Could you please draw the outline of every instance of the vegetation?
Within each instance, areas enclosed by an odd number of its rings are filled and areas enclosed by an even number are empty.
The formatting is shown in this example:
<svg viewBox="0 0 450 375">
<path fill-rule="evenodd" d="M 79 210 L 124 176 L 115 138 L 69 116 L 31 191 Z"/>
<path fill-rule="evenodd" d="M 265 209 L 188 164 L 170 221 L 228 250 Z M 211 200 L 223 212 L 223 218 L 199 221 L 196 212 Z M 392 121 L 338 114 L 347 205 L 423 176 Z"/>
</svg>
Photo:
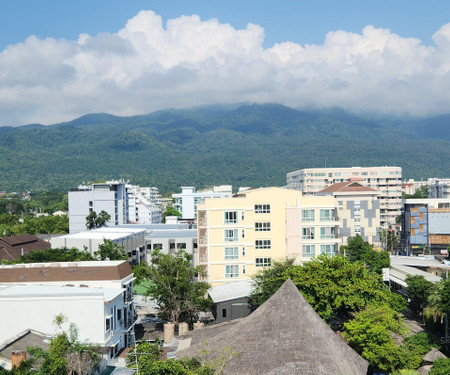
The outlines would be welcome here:
<svg viewBox="0 0 450 375">
<path fill-rule="evenodd" d="M 100 260 L 128 260 L 128 254 L 124 251 L 124 247 L 117 244 L 110 240 L 104 239 L 104 243 L 98 246 L 98 251 L 94 252 L 94 255 Z"/>
<path fill-rule="evenodd" d="M 80 182 L 120 178 L 145 186 L 159 186 L 161 193 L 179 190 L 180 185 L 204 186 L 210 184 L 229 184 L 245 186 L 285 185 L 286 173 L 304 166 L 386 165 L 401 165 L 405 176 L 411 178 L 432 177 L 438 175 L 450 175 L 450 141 L 447 132 L 433 126 L 437 120 L 430 119 L 431 123 L 426 125 L 409 120 L 396 120 L 394 125 L 351 115 L 338 110 L 318 112 L 304 112 L 273 104 L 225 107 L 215 106 L 193 109 L 159 111 L 148 115 L 128 117 L 119 117 L 103 114 L 93 114 L 68 122 L 51 126 L 41 126 L 9 128 L 3 126 L 0 141 L 0 191 L 20 191 L 30 189 L 67 191 L 69 187 L 76 187 Z M 317 160 L 317 149 L 321 150 L 321 159 Z M 116 156 L 119 151 L 121 156 L 119 161 Z M 79 168 L 83 164 L 82 174 Z"/>
<path fill-rule="evenodd" d="M 389 253 L 385 251 L 379 252 L 374 250 L 372 245 L 365 241 L 363 239 L 360 235 L 356 235 L 355 237 L 349 238 L 347 246 L 341 246 L 340 252 L 347 256 L 350 262 L 355 262 L 360 261 L 367 265 L 369 270 L 380 274 L 383 268 L 389 268 L 390 264 L 390 260 Z"/>
<path fill-rule="evenodd" d="M 419 199 L 428 198 L 429 190 L 429 186 L 424 185 L 417 189 L 414 194 L 408 194 L 402 193 L 402 198 L 405 199 Z"/>
<path fill-rule="evenodd" d="M 427 305 L 428 298 L 431 294 L 434 287 L 433 283 L 427 280 L 422 276 L 415 275 L 413 276 L 407 276 L 405 280 L 408 286 L 408 296 L 410 299 L 410 305 L 413 310 L 417 313 L 422 312 Z"/>
<path fill-rule="evenodd" d="M 97 258 L 93 257 L 90 253 L 84 250 L 80 250 L 76 248 L 69 248 L 64 247 L 60 248 L 33 251 L 29 253 L 19 257 L 14 263 L 34 263 L 57 262 L 89 261 L 97 260 Z"/>
<path fill-rule="evenodd" d="M 444 359 L 445 358 L 441 358 L 436 360 L 433 364 L 433 366 L 429 373 L 429 375 L 446 375 L 450 374 L 450 358 Z"/>
<path fill-rule="evenodd" d="M 168 206 L 166 210 L 163 214 L 162 220 L 165 224 L 166 217 L 169 216 L 175 216 L 180 217 L 182 216 L 181 213 L 172 206 Z"/>
<path fill-rule="evenodd" d="M 106 225 L 106 224 L 111 218 L 111 217 L 106 211 L 102 210 L 98 215 L 95 211 L 90 212 L 88 216 L 86 218 L 86 228 L 89 230 L 102 227 Z"/>
<path fill-rule="evenodd" d="M 199 360 L 195 358 L 185 358 L 177 360 L 173 359 L 169 359 L 165 361 L 160 360 L 161 349 L 159 343 L 151 344 L 147 342 L 141 342 L 136 347 L 136 349 L 131 349 L 127 356 L 127 366 L 130 368 L 138 368 L 141 375 L 158 375 L 162 374 L 173 375 L 212 375 L 216 373 L 212 366 L 206 365 L 202 366 Z"/>
<path fill-rule="evenodd" d="M 149 279 L 151 282 L 145 294 L 155 299 L 159 307 L 159 313 L 160 317 L 176 324 L 180 322 L 191 322 L 196 319 L 198 311 L 206 311 L 211 307 L 211 303 L 205 296 L 209 287 L 208 283 L 196 280 L 205 276 L 205 269 L 199 266 L 193 268 L 190 255 L 185 251 L 180 249 L 174 254 L 163 254 L 157 249 L 152 252 L 152 264 L 148 266 L 142 265 L 138 270 L 139 280 Z"/>
</svg>

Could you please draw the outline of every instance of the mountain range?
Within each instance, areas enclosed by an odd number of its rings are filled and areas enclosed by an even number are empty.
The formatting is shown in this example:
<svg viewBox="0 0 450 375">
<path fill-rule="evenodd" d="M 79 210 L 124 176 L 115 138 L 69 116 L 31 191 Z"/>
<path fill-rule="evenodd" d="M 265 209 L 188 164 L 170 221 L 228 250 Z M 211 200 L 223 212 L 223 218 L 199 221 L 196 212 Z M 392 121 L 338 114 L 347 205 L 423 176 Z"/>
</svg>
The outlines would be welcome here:
<svg viewBox="0 0 450 375">
<path fill-rule="evenodd" d="M 373 118 L 353 115 L 339 109 L 323 111 L 302 111 L 276 104 L 236 104 L 224 106 L 220 105 L 177 110 L 170 109 L 139 116 L 120 117 L 102 113 L 85 115 L 72 121 L 46 126 L 34 124 L 17 127 L 0 127 L 0 191 L 42 190 L 68 190 L 83 182 L 122 178 L 143 186 L 158 186 L 163 193 L 179 190 L 180 186 L 207 186 L 230 183 L 234 186 L 283 186 L 286 180 L 286 173 L 304 167 L 330 167 L 396 165 L 402 167 L 404 178 L 450 177 L 450 115 L 424 119 Z"/>
</svg>

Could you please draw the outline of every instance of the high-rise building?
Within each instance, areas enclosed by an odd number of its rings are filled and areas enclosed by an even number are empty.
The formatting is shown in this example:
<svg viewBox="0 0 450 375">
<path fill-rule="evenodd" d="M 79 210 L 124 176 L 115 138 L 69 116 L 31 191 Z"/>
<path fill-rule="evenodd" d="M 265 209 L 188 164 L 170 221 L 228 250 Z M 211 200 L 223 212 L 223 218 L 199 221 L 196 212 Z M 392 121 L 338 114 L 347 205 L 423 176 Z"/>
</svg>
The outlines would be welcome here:
<svg viewBox="0 0 450 375">
<path fill-rule="evenodd" d="M 444 179 L 440 178 L 431 178 L 433 179 L 429 179 L 430 183 L 429 194 L 429 198 L 439 198 L 450 199 L 450 179 L 448 178 Z"/>
<path fill-rule="evenodd" d="M 107 225 L 115 225 L 126 224 L 129 222 L 128 201 L 128 195 L 126 186 L 124 182 L 113 181 L 102 183 L 94 183 L 89 186 L 81 185 L 76 189 L 70 190 L 68 195 L 69 211 L 69 233 L 75 233 L 86 230 L 86 218 L 92 211 L 98 214 L 102 211 L 106 212 L 110 215 L 110 219 Z"/>
<path fill-rule="evenodd" d="M 383 166 L 381 167 L 357 167 L 335 168 L 304 168 L 287 174 L 287 187 L 299 190 L 306 195 L 312 195 L 323 189 L 335 183 L 347 181 L 357 178 L 360 179 L 361 183 L 379 191 L 380 211 L 380 217 L 381 225 L 385 227 L 395 223 L 398 216 L 401 215 L 402 197 L 402 171 L 401 167 L 391 166 Z"/>
<path fill-rule="evenodd" d="M 340 241 L 337 237 L 339 223 L 337 215 L 337 201 L 331 196 L 302 196 L 301 192 L 291 189 L 271 187 L 271 188 L 250 189 L 240 192 L 231 198 L 211 199 L 202 200 L 198 206 L 198 250 L 199 264 L 206 266 L 208 274 L 208 282 L 215 285 L 249 278 L 262 267 L 270 266 L 273 260 L 281 260 L 293 257 L 297 263 L 302 263 L 320 254 L 334 255 L 337 251 Z"/>
</svg>

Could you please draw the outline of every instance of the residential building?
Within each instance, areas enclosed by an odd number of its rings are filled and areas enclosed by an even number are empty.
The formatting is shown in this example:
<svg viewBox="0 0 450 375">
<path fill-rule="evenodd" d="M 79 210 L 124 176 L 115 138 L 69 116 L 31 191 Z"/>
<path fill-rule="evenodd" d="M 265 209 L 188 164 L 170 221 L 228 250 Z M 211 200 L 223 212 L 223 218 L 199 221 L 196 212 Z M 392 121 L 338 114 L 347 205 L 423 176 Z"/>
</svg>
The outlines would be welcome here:
<svg viewBox="0 0 450 375">
<path fill-rule="evenodd" d="M 89 186 L 80 185 L 77 189 L 70 190 L 68 195 L 69 211 L 69 233 L 75 233 L 86 230 L 86 218 L 92 211 L 98 214 L 102 211 L 106 212 L 110 215 L 110 219 L 106 225 L 114 225 L 125 224 L 129 222 L 128 194 L 126 186 L 124 182 L 116 181 L 110 181 L 103 183 L 94 183 Z"/>
<path fill-rule="evenodd" d="M 103 227 L 88 231 L 87 230 L 60 236 L 52 237 L 51 242 L 52 248 L 58 248 L 62 247 L 84 249 L 93 255 L 99 249 L 99 245 L 103 244 L 105 240 L 109 240 L 123 248 L 130 258 L 130 263 L 135 264 L 139 263 L 144 257 L 146 230 L 142 228 L 130 226 L 125 226 Z"/>
<path fill-rule="evenodd" d="M 350 179 L 350 181 L 335 183 L 316 193 L 318 195 L 329 195 L 334 197 L 338 203 L 338 214 L 340 226 L 338 235 L 346 246 L 349 238 L 359 235 L 366 241 L 372 244 L 377 244 L 381 241 L 379 236 L 380 228 L 380 202 L 378 199 L 379 192 L 372 188 L 362 185 L 361 181 Z"/>
<path fill-rule="evenodd" d="M 220 186 L 215 186 L 210 189 L 196 190 L 196 188 L 192 186 L 185 186 L 181 188 L 182 192 L 179 194 L 172 194 L 173 199 L 175 200 L 173 206 L 182 214 L 181 218 L 188 221 L 193 222 L 197 219 L 197 205 L 199 200 L 209 198 L 230 198 L 232 195 L 232 185 L 222 185 Z"/>
<path fill-rule="evenodd" d="M 450 244 L 450 198 L 439 198 L 437 199 L 405 199 L 403 202 L 402 225 L 402 244 L 405 252 L 424 252 L 426 248 L 434 253 L 446 253 L 446 249 Z"/>
<path fill-rule="evenodd" d="M 409 195 L 411 195 L 415 194 L 417 190 L 425 186 L 430 186 L 431 180 L 432 179 L 416 181 L 413 179 L 407 179 L 409 180 L 404 180 L 402 183 L 402 193 Z M 426 198 L 426 196 L 425 196 L 421 198 Z"/>
<path fill-rule="evenodd" d="M 0 238 L 0 261 L 5 260 L 10 261 L 14 261 L 18 259 L 21 255 L 25 255 L 33 251 L 38 250 L 44 250 L 50 248 L 50 243 L 41 239 L 36 236 L 28 234 L 19 235 Z"/>
<path fill-rule="evenodd" d="M 395 224 L 396 218 L 401 215 L 402 193 L 402 171 L 401 167 L 391 166 L 382 166 L 380 167 L 356 167 L 334 168 L 304 168 L 287 174 L 287 187 L 300 190 L 307 195 L 311 195 L 335 183 L 348 181 L 352 178 L 362 178 L 363 184 L 379 191 L 380 211 L 380 219 L 382 227 L 386 227 L 391 224 Z"/>
<path fill-rule="evenodd" d="M 429 198 L 437 198 L 450 199 L 450 179 L 448 178 L 442 179 L 444 178 L 432 178 L 431 180 L 430 178 Z"/>
<path fill-rule="evenodd" d="M 126 185 L 128 194 L 129 220 L 130 223 L 144 224 L 151 223 L 162 223 L 162 210 L 157 204 L 158 189 L 154 187 L 141 187 L 133 185 Z"/>
<path fill-rule="evenodd" d="M 207 199 L 198 204 L 198 228 L 199 264 L 207 266 L 208 280 L 212 285 L 217 285 L 249 278 L 262 267 L 270 266 L 273 259 L 285 259 L 292 256 L 298 264 L 309 260 L 314 256 L 324 253 L 331 255 L 337 253 L 339 240 L 337 236 L 339 222 L 336 215 L 337 201 L 332 196 L 302 196 L 301 192 L 291 189 L 273 187 L 245 190 L 231 198 Z"/>
<path fill-rule="evenodd" d="M 53 323 L 55 316 L 63 314 L 67 320 L 62 328 L 67 329 L 69 323 L 74 323 L 78 328 L 80 341 L 88 340 L 105 348 L 105 360 L 112 358 L 122 349 L 128 346 L 132 337 L 131 333 L 135 316 L 133 301 L 133 274 L 127 261 L 99 261 L 95 262 L 70 262 L 31 264 L 0 265 L 0 308 L 2 312 L 0 323 L 0 343 L 5 342 L 27 330 L 42 332 L 50 337 L 57 334 L 57 328 Z"/>
</svg>

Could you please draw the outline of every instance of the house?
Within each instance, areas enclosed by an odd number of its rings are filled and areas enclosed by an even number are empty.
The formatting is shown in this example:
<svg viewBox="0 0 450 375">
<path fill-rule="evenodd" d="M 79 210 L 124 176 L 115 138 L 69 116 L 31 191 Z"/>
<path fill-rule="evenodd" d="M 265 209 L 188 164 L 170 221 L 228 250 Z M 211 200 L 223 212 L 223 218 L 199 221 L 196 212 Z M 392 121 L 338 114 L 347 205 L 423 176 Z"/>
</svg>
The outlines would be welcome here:
<svg viewBox="0 0 450 375">
<path fill-rule="evenodd" d="M 49 242 L 43 240 L 36 236 L 28 234 L 19 235 L 6 237 L 0 237 L 0 261 L 5 260 L 10 261 L 14 261 L 18 259 L 21 255 L 27 254 L 32 251 L 49 249 L 51 246 Z"/>
<path fill-rule="evenodd" d="M 295 171 L 287 173 L 287 187 L 299 190 L 308 195 L 314 194 L 323 189 L 335 183 L 349 181 L 353 178 L 361 178 L 364 184 L 380 192 L 378 198 L 380 201 L 380 216 L 381 226 L 384 227 L 395 223 L 397 217 L 401 214 L 402 200 L 402 168 L 394 166 L 382 166 L 378 167 L 355 167 L 333 168 L 305 168 Z"/>
<path fill-rule="evenodd" d="M 316 195 L 329 195 L 334 197 L 338 202 L 338 213 L 340 225 L 339 232 L 339 236 L 342 240 L 343 244 L 347 244 L 349 238 L 359 235 L 366 241 L 372 244 L 376 244 L 380 242 L 380 237 L 379 235 L 381 227 L 380 220 L 380 200 L 378 200 L 379 191 L 364 185 L 360 177 L 356 180 L 352 179 L 349 181 L 335 183 L 317 192 Z"/>
<path fill-rule="evenodd" d="M 203 361 L 212 362 L 223 356 L 224 351 L 232 354 L 225 365 L 222 374 L 242 374 L 289 375 L 293 374 L 312 375 L 335 375 L 339 374 L 356 375 L 367 375 L 368 362 L 357 354 L 353 349 L 324 322 L 308 303 L 291 280 L 287 280 L 273 296 L 251 314 L 244 318 L 192 331 L 179 343 L 179 347 L 187 348 L 176 353 L 177 358 L 190 357 L 203 354 Z"/>
<path fill-rule="evenodd" d="M 131 334 L 135 319 L 133 300 L 133 284 L 134 278 L 129 263 L 125 261 L 92 261 L 90 262 L 74 262 L 0 265 L 0 308 L 2 315 L 0 322 L 0 343 L 9 342 L 14 337 L 27 330 L 35 330 L 51 336 L 55 336 L 57 328 L 52 324 L 56 315 L 63 314 L 66 319 L 65 330 L 71 322 L 77 324 L 80 341 L 86 340 L 106 348 L 105 361 L 111 359 L 122 349 L 128 346 L 132 338 Z"/>
<path fill-rule="evenodd" d="M 293 258 L 299 264 L 321 254 L 333 255 L 337 252 L 340 241 L 337 237 L 338 230 L 337 211 L 337 201 L 331 196 L 303 196 L 301 192 L 291 189 L 272 187 L 245 190 L 230 198 L 206 199 L 198 203 L 198 263 L 206 267 L 209 281 L 213 286 L 249 278 L 260 269 L 271 265 L 272 261 Z"/>
</svg>

